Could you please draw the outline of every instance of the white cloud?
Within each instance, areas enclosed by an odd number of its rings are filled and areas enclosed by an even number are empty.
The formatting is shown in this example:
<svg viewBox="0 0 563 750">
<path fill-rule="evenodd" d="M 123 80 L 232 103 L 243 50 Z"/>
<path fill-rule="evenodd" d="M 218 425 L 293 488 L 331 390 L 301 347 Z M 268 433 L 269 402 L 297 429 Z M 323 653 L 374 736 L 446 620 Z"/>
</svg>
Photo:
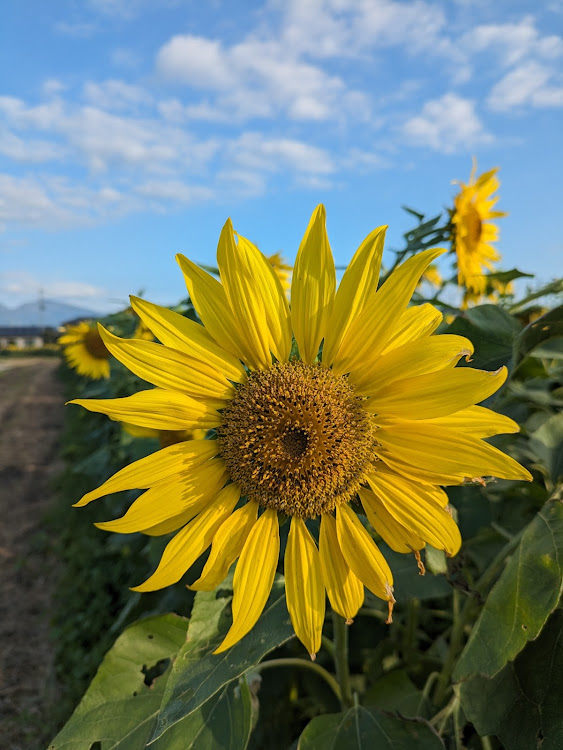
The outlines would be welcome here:
<svg viewBox="0 0 563 750">
<path fill-rule="evenodd" d="M 28 302 L 41 296 L 48 299 L 62 300 L 69 304 L 74 304 L 84 307 L 91 302 L 99 302 L 106 307 L 110 295 L 107 290 L 82 281 L 66 280 L 55 280 L 44 277 L 38 277 L 26 270 L 14 270 L 10 271 L 0 272 L 0 293 L 3 297 L 2 301 L 10 307 L 14 307 L 24 302 Z"/>
<path fill-rule="evenodd" d="M 445 153 L 451 153 L 463 148 L 468 148 L 480 143 L 492 142 L 492 136 L 485 131 L 484 127 L 475 111 L 475 103 L 452 93 L 448 93 L 437 99 L 429 101 L 424 104 L 421 114 L 411 118 L 403 126 L 402 130 L 404 134 L 411 143 L 426 146 Z"/>
<path fill-rule="evenodd" d="M 563 81 L 551 86 L 551 80 L 554 76 L 553 71 L 537 62 L 531 61 L 516 68 L 510 72 L 493 87 L 487 100 L 488 105 L 492 110 L 505 111 L 526 105 L 537 107 L 552 107 L 563 106 Z"/>
<path fill-rule="evenodd" d="M 39 163 L 53 160 L 60 157 L 65 151 L 57 145 L 48 141 L 32 139 L 25 140 L 6 129 L 0 128 L 0 153 L 8 158 L 21 163 Z"/>
<path fill-rule="evenodd" d="M 549 59 L 555 58 L 563 54 L 563 39 L 555 35 L 541 36 L 536 27 L 534 17 L 527 15 L 518 23 L 493 24 L 479 25 L 462 36 L 459 43 L 471 54 L 491 49 L 499 56 L 503 64 L 507 66 L 513 65 L 530 56 L 537 56 Z"/>
<path fill-rule="evenodd" d="M 67 88 L 60 80 L 53 78 L 49 78 L 43 82 L 42 87 L 42 92 L 45 96 L 50 97 L 59 94 Z"/>
<path fill-rule="evenodd" d="M 294 139 L 282 138 L 269 138 L 257 132 L 247 132 L 231 143 L 229 149 L 232 160 L 235 164 L 253 171 L 276 172 L 287 168 L 299 174 L 327 175 L 333 173 L 335 169 L 332 159 L 327 152 L 319 148 Z"/>
<path fill-rule="evenodd" d="M 186 109 L 186 117 L 215 120 L 228 119 L 273 118 L 282 113 L 295 121 L 341 119 L 344 113 L 365 119 L 369 112 L 368 97 L 361 92 L 348 89 L 340 77 L 328 74 L 319 67 L 300 59 L 284 44 L 278 40 L 249 38 L 229 48 L 218 41 L 192 35 L 174 36 L 159 50 L 156 61 L 158 71 L 165 77 L 214 94 L 216 98 L 208 102 L 201 102 Z"/>
<path fill-rule="evenodd" d="M 54 27 L 57 32 L 64 35 L 79 38 L 87 38 L 95 34 L 98 30 L 97 24 L 86 22 L 74 22 L 60 21 L 55 23 Z"/>
<path fill-rule="evenodd" d="M 120 80 L 108 80 L 99 83 L 91 82 L 84 83 L 83 94 L 85 99 L 97 107 L 104 109 L 118 110 L 122 110 L 141 105 L 151 104 L 152 97 L 146 90 L 139 86 L 126 83 Z"/>
<path fill-rule="evenodd" d="M 136 187 L 135 191 L 142 196 L 185 204 L 204 201 L 212 199 L 215 195 L 213 190 L 204 186 L 189 185 L 177 180 L 172 180 L 168 181 L 153 181 L 147 182 Z"/>
</svg>

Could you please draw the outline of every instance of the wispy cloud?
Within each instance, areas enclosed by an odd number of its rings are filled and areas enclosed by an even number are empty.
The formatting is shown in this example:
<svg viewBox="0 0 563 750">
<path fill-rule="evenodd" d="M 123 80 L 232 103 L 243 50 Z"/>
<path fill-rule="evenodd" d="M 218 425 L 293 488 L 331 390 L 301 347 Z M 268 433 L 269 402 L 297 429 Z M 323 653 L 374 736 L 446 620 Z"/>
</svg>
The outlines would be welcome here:
<svg viewBox="0 0 563 750">
<path fill-rule="evenodd" d="M 563 107 L 563 77 L 557 76 L 552 69 L 535 61 L 531 61 L 515 68 L 494 85 L 487 99 L 488 106 L 492 109 L 498 111 L 506 111 L 528 105 L 535 107 Z"/>
<path fill-rule="evenodd" d="M 420 114 L 409 119 L 403 126 L 403 133 L 410 142 L 414 144 L 427 146 L 437 151 L 451 153 L 464 148 L 470 148 L 478 144 L 489 143 L 494 139 L 491 134 L 487 133 L 481 121 L 476 112 L 474 101 L 466 99 L 452 93 L 448 93 L 437 99 L 425 103 Z"/>
</svg>

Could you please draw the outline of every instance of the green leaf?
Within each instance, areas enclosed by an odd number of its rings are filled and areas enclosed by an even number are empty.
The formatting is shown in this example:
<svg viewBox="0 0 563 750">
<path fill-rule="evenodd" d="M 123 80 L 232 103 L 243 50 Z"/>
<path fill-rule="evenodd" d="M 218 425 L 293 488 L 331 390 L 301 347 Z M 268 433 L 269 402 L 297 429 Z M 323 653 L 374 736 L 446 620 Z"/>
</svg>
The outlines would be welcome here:
<svg viewBox="0 0 563 750">
<path fill-rule="evenodd" d="M 512 281 L 519 278 L 533 278 L 534 274 L 525 273 L 515 268 L 507 271 L 500 271 L 489 273 L 486 276 L 487 279 L 493 279 L 501 282 L 502 283 L 507 284 Z"/>
<path fill-rule="evenodd" d="M 448 569 L 447 566 L 447 562 L 444 550 L 437 549 L 427 544 L 425 548 L 425 562 L 427 571 L 434 575 L 441 574 L 446 574 Z"/>
<path fill-rule="evenodd" d="M 49 746 L 49 750 L 90 750 L 93 743 L 100 742 L 102 750 L 138 750 L 144 747 L 159 708 L 167 675 L 156 676 L 150 681 L 150 669 L 175 656 L 185 640 L 188 622 L 185 618 L 172 614 L 146 618 L 130 626 L 117 640 L 106 656 L 80 704 L 65 726 Z"/>
<path fill-rule="evenodd" d="M 563 413 L 559 413 L 554 415 L 545 421 L 530 437 L 530 446 L 543 462 L 554 485 L 563 475 Z"/>
<path fill-rule="evenodd" d="M 508 664 L 494 678 L 474 677 L 456 687 L 464 711 L 481 736 L 496 734 L 506 750 L 558 750 L 563 747 L 563 724 L 561 712 L 561 696 L 563 692 L 563 611 L 557 610 L 549 620 L 538 639 L 528 644 L 513 663 Z"/>
<path fill-rule="evenodd" d="M 261 617 L 247 636 L 226 652 L 216 655 L 212 653 L 222 640 L 228 628 L 228 619 L 225 612 L 229 599 L 217 599 L 217 592 L 198 592 L 195 599 L 187 640 L 175 661 L 166 689 L 161 711 L 151 741 L 155 741 L 190 714 L 195 711 L 231 681 L 237 679 L 249 669 L 259 663 L 266 654 L 289 640 L 294 634 L 286 608 L 283 578 L 279 575 L 274 583 L 271 595 Z"/>
<path fill-rule="evenodd" d="M 411 718 L 425 716 L 429 702 L 410 679 L 405 670 L 395 670 L 384 675 L 380 678 L 368 689 L 363 698 L 365 704 L 384 711 L 396 712 L 402 716 Z"/>
<path fill-rule="evenodd" d="M 563 279 L 558 279 L 553 281 L 531 293 L 511 306 L 510 311 L 512 313 L 520 309 L 530 302 L 545 296 L 562 293 L 563 289 Z"/>
<path fill-rule="evenodd" d="M 394 552 L 382 542 L 377 543 L 393 572 L 395 596 L 399 605 L 405 604 L 409 599 L 414 598 L 422 600 L 450 595 L 452 590 L 445 578 L 440 575 L 432 575 L 428 573 L 424 576 L 420 575 L 414 555 Z M 373 596 L 366 591 L 366 602 Z M 428 547 L 423 554 L 427 555 Z"/>
<path fill-rule="evenodd" d="M 299 739 L 298 750 L 362 750 L 414 750 L 443 750 L 444 746 L 437 734 L 424 721 L 406 721 L 390 717 L 371 709 L 357 706 L 344 713 L 328 714 L 314 718 L 307 726 Z"/>
<path fill-rule="evenodd" d="M 521 325 L 502 308 L 495 305 L 481 305 L 465 311 L 452 322 L 445 332 L 465 336 L 470 339 L 475 347 L 475 351 L 469 366 L 476 368 L 488 370 L 495 370 L 504 365 L 511 367 L 513 351 L 513 342 L 521 329 Z M 464 365 L 463 359 L 460 365 Z"/>
<path fill-rule="evenodd" d="M 537 636 L 548 617 L 557 605 L 561 594 L 563 577 L 563 505 L 556 502 L 548 502 L 527 527 L 515 553 L 489 595 L 483 609 L 453 674 L 454 680 L 461 681 L 476 674 L 492 677 L 520 652 L 527 642 Z"/>
<path fill-rule="evenodd" d="M 513 356 L 516 364 L 541 344 L 549 340 L 563 336 L 563 306 L 559 306 L 529 324 L 516 338 L 514 342 L 514 351 Z"/>
<path fill-rule="evenodd" d="M 247 746 L 253 727 L 253 698 L 245 677 L 238 681 L 234 681 L 225 686 L 197 709 L 172 726 L 155 741 L 147 745 L 152 750 L 244 750 Z"/>
</svg>

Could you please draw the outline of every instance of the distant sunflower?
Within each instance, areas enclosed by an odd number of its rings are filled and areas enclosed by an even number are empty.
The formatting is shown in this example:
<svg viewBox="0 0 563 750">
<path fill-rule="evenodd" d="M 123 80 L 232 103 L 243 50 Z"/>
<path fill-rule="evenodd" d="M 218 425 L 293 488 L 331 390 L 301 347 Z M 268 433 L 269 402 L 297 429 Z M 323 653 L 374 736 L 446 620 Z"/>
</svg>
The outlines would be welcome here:
<svg viewBox="0 0 563 750">
<path fill-rule="evenodd" d="M 279 562 L 279 520 L 291 519 L 285 561 L 286 601 L 296 634 L 313 658 L 320 647 L 327 592 L 331 607 L 350 622 L 364 602 L 364 586 L 389 604 L 389 621 L 394 601 L 393 573 L 355 509 L 360 505 L 374 529 L 394 550 L 418 554 L 427 542 L 453 556 L 460 549 L 460 531 L 446 508 L 448 498 L 439 485 L 457 485 L 484 475 L 529 480 L 529 472 L 482 438 L 519 429 L 513 421 L 475 404 L 492 395 L 506 379 L 506 368 L 491 373 L 454 365 L 474 350 L 468 339 L 455 335 L 432 336 L 442 317 L 430 304 L 406 307 L 423 272 L 443 250 L 428 250 L 405 261 L 377 291 L 385 228 L 375 229 L 360 246 L 336 290 L 334 264 L 325 229 L 325 211 L 321 205 L 314 212 L 299 249 L 294 269 L 291 310 L 280 282 L 268 260 L 243 236 L 236 241 L 230 220 L 224 226 L 217 249 L 220 282 L 181 255 L 177 257 L 202 325 L 136 297 L 132 307 L 163 344 L 118 338 L 100 327 L 104 342 L 117 359 L 156 388 L 118 399 L 74 401 L 90 410 L 153 429 L 214 429 L 214 439 L 192 440 L 165 448 L 124 468 L 75 504 L 81 506 L 109 493 L 136 488 L 145 490 L 122 518 L 96 525 L 111 532 L 161 534 L 178 531 L 165 548 L 157 569 L 136 591 L 152 591 L 176 583 L 210 545 L 211 550 L 200 577 L 190 587 L 196 590 L 213 590 L 238 558 L 233 584 L 233 623 L 217 652 L 227 650 L 252 629 L 265 606 Z"/>
<path fill-rule="evenodd" d="M 93 379 L 109 378 L 110 372 L 110 366 L 109 362 L 110 354 L 102 339 L 95 323 L 83 321 L 77 324 L 66 326 L 63 335 L 59 337 L 58 342 L 63 348 L 64 355 L 69 365 L 81 375 Z"/>
<path fill-rule="evenodd" d="M 505 212 L 492 210 L 499 197 L 491 197 L 498 189 L 500 184 L 496 175 L 498 168 L 492 169 L 475 179 L 476 166 L 474 162 L 468 185 L 459 182 L 460 189 L 454 200 L 454 208 L 452 214 L 452 246 L 457 256 L 458 284 L 466 289 L 466 299 L 477 298 L 485 294 L 487 286 L 486 270 L 494 271 L 494 264 L 502 259 L 491 243 L 498 240 L 498 227 L 489 220 L 506 216 Z"/>
<path fill-rule="evenodd" d="M 292 266 L 287 264 L 282 255 L 278 252 L 266 257 L 267 259 L 274 269 L 283 289 L 284 293 L 289 293 L 290 289 L 290 281 L 292 269 Z"/>
</svg>

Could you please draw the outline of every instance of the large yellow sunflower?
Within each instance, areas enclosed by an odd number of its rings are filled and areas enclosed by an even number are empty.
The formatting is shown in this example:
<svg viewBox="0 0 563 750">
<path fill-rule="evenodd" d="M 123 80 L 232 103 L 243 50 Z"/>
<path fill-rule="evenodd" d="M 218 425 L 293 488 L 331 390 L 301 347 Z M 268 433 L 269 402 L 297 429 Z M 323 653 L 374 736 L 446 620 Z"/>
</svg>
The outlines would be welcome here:
<svg viewBox="0 0 563 750">
<path fill-rule="evenodd" d="M 66 326 L 63 335 L 59 337 L 58 342 L 63 348 L 63 352 L 70 366 L 81 375 L 94 379 L 109 378 L 110 372 L 109 359 L 111 355 L 104 343 L 95 323 L 84 321 L 77 324 Z"/>
<path fill-rule="evenodd" d="M 500 184 L 496 175 L 498 168 L 492 169 L 475 179 L 476 165 L 475 160 L 468 184 L 460 183 L 460 189 L 454 200 L 454 209 L 452 213 L 452 244 L 457 257 L 458 284 L 466 289 L 468 298 L 480 297 L 486 292 L 487 282 L 485 270 L 494 271 L 494 264 L 502 258 L 491 243 L 498 240 L 498 227 L 490 219 L 505 217 L 507 213 L 493 210 L 499 198 L 493 196 Z"/>
<path fill-rule="evenodd" d="M 74 401 L 90 410 L 153 429 L 209 429 L 208 439 L 192 440 L 163 449 L 124 468 L 77 503 L 79 507 L 109 493 L 136 488 L 145 490 L 121 519 L 97 524 L 102 529 L 126 533 L 140 531 L 152 535 L 179 531 L 167 545 L 157 569 L 136 591 L 153 591 L 179 581 L 192 564 L 211 546 L 201 577 L 190 585 L 196 591 L 216 588 L 238 557 L 233 583 L 232 626 L 217 651 L 224 651 L 247 634 L 259 618 L 270 592 L 280 553 L 279 523 L 289 518 L 290 526 L 285 556 L 287 605 L 296 634 L 313 657 L 320 647 L 326 594 L 333 609 L 350 622 L 364 602 L 364 586 L 393 607 L 393 573 L 355 509 L 361 506 L 372 527 L 395 551 L 417 553 L 427 543 L 454 556 L 462 541 L 440 485 L 456 485 L 481 476 L 529 480 L 529 472 L 483 439 L 497 433 L 518 431 L 514 421 L 475 404 L 493 394 L 506 379 L 506 368 L 491 373 L 454 365 L 474 351 L 469 340 L 457 335 L 433 335 L 442 315 L 429 304 L 408 308 L 409 299 L 426 268 L 443 250 L 428 250 L 408 260 L 377 290 L 385 227 L 376 229 L 363 241 L 335 291 L 335 269 L 325 229 L 325 211 L 321 205 L 314 212 L 298 252 L 293 275 L 291 310 L 272 266 L 250 241 L 234 234 L 230 220 L 224 226 L 217 249 L 221 283 L 183 256 L 177 257 L 202 325 L 141 299 L 131 299 L 135 310 L 162 343 L 120 339 L 101 328 L 103 339 L 116 358 L 156 388 L 118 399 Z"/>
</svg>

